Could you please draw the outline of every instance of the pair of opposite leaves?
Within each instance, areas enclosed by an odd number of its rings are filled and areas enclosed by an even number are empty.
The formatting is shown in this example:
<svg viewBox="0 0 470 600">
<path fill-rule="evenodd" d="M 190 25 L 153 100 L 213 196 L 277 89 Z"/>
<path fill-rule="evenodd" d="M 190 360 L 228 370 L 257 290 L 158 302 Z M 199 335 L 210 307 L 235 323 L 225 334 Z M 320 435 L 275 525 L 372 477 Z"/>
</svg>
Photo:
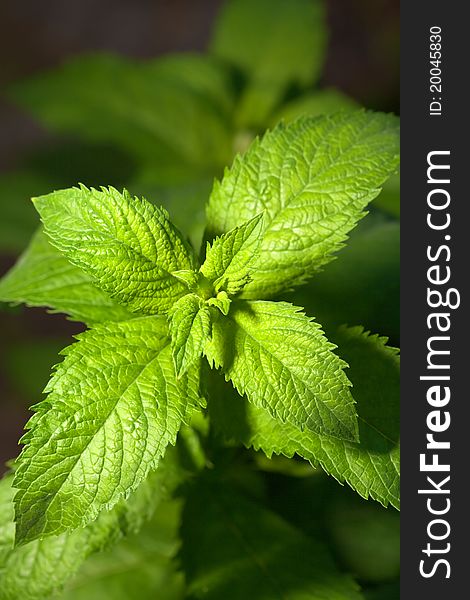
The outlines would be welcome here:
<svg viewBox="0 0 470 600">
<path fill-rule="evenodd" d="M 208 204 L 208 240 L 220 234 L 207 249 L 205 261 L 199 269 L 195 254 L 162 209 L 113 189 L 89 190 L 84 187 L 56 192 L 34 200 L 52 244 L 72 263 L 91 276 L 97 286 L 127 308 L 124 320 L 100 324 L 78 337 L 80 341 L 65 351 L 66 359 L 59 365 L 47 388 L 48 398 L 36 406 L 23 441 L 27 444 L 18 462 L 15 479 L 17 540 L 23 543 L 45 535 L 55 534 L 87 523 L 137 487 L 177 435 L 179 429 L 203 403 L 199 395 L 199 358 L 205 353 L 211 365 L 219 366 L 241 394 L 281 423 L 349 441 L 357 440 L 357 420 L 343 363 L 332 351 L 319 326 L 290 304 L 263 300 L 302 283 L 316 270 L 331 259 L 389 174 L 398 166 L 398 132 L 395 118 L 363 111 L 315 119 L 303 118 L 287 126 L 280 126 L 254 143 L 215 186 Z"/>
</svg>

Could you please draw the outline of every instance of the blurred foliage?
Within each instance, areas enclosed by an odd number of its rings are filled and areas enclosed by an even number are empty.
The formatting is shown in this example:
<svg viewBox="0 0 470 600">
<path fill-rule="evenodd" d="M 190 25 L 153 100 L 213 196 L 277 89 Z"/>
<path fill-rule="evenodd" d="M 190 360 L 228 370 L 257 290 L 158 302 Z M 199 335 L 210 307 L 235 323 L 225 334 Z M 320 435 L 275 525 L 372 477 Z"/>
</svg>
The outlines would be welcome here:
<svg viewBox="0 0 470 600">
<path fill-rule="evenodd" d="M 320 114 L 352 107 L 354 102 L 336 90 L 318 88 L 327 40 L 324 9 L 320 1 L 296 0 L 291 2 L 260 0 L 239 0 L 226 3 L 219 16 L 206 54 L 177 54 L 141 62 L 107 54 L 77 56 L 56 69 L 15 84 L 8 91 L 9 99 L 33 116 L 47 129 L 59 136 L 53 148 L 40 147 L 30 156 L 26 157 L 21 172 L 0 176 L 0 203 L 4 217 L 0 224 L 0 251 L 16 252 L 23 247 L 34 228 L 34 216 L 29 206 L 29 197 L 74 184 L 128 186 L 131 191 L 168 208 L 174 221 L 189 234 L 195 246 L 199 244 L 204 224 L 204 206 L 214 177 L 219 177 L 236 152 L 244 150 L 256 134 L 283 118 L 291 120 L 303 114 Z"/>
<path fill-rule="evenodd" d="M 169 501 L 159 506 L 154 516 L 140 533 L 129 536 L 111 550 L 97 555 L 84 564 L 78 575 L 71 581 L 66 592 L 60 596 L 61 600 L 101 600 L 105 598 L 116 600 L 127 600 L 136 596 L 141 600 L 153 600 L 157 589 L 159 600 L 184 600 L 184 577 L 177 569 L 174 559 L 179 546 L 178 533 L 181 510 L 181 502 Z"/>
<path fill-rule="evenodd" d="M 189 489 L 184 510 L 181 530 L 183 542 L 181 556 L 182 565 L 187 578 L 189 597 L 215 599 L 249 598 L 255 593 L 257 598 L 266 600 L 277 597 L 287 597 L 296 600 L 327 597 L 333 599 L 360 599 L 358 587 L 350 576 L 338 570 L 324 542 L 307 536 L 300 530 L 293 527 L 277 515 L 243 495 L 228 485 L 220 486 L 217 471 L 201 477 L 199 481 Z"/>
<path fill-rule="evenodd" d="M 204 208 L 214 177 L 219 177 L 237 152 L 244 151 L 254 137 L 282 119 L 289 121 L 303 114 L 315 115 L 355 107 L 355 101 L 337 90 L 320 87 L 328 37 L 323 4 L 315 0 L 228 0 L 219 15 L 206 54 L 178 54 L 146 61 L 135 61 L 107 54 L 79 56 L 51 71 L 13 85 L 7 95 L 55 136 L 26 156 L 16 172 L 0 175 L 0 252 L 16 256 L 26 246 L 38 223 L 28 198 L 81 182 L 92 187 L 104 184 L 122 187 L 168 208 L 174 222 L 199 246 L 204 226 Z M 174 498 L 161 505 L 143 529 L 88 560 L 60 598 L 64 600 L 150 598 L 177 600 L 184 598 L 209 598 L 270 600 L 278 595 L 276 585 L 282 586 L 282 597 L 297 600 L 308 598 L 398 600 L 398 513 L 361 499 L 297 457 L 287 462 L 279 456 L 270 461 L 239 448 L 221 447 L 219 438 L 203 424 L 184 439 L 186 480 Z M 368 330 L 390 336 L 393 345 L 399 344 L 399 176 L 391 178 L 334 262 L 290 298 L 325 325 L 327 332 L 336 331 L 339 324 L 362 325 Z M 33 403 L 43 388 L 62 341 L 37 339 L 10 343 L 2 367 L 21 394 Z"/>
<path fill-rule="evenodd" d="M 400 328 L 399 315 L 399 299 L 400 295 L 399 278 L 400 257 L 399 248 L 399 225 L 397 221 L 388 219 L 382 215 L 376 213 L 368 216 L 353 231 L 347 244 L 338 254 L 336 259 L 306 285 L 290 296 L 290 300 L 305 307 L 307 312 L 315 316 L 328 331 L 341 324 L 354 325 L 359 323 L 372 332 L 379 332 L 390 337 L 392 344 L 399 345 Z"/>
<path fill-rule="evenodd" d="M 329 532 L 338 558 L 345 568 L 362 582 L 378 582 L 392 580 L 398 577 L 400 564 L 400 531 L 399 516 L 397 512 L 389 510 L 383 510 L 374 503 L 365 501 L 345 490 L 343 494 L 336 494 L 334 499 L 329 506 L 327 518 Z"/>
</svg>

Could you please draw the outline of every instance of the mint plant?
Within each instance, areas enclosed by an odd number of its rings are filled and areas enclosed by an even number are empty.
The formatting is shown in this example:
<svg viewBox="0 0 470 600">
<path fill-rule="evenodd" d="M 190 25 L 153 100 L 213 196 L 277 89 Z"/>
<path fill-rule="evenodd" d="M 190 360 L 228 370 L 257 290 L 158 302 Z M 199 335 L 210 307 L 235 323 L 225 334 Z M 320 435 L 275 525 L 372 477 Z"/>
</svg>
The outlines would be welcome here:
<svg viewBox="0 0 470 600">
<path fill-rule="evenodd" d="M 150 596 L 171 573 L 172 597 L 245 598 L 259 575 L 259 561 L 245 547 L 270 549 L 263 560 L 261 598 L 275 598 L 280 588 L 285 598 L 361 598 L 351 575 L 339 572 L 322 537 L 309 538 L 241 492 L 237 467 L 256 490 L 258 473 L 229 454 L 232 444 L 263 451 L 266 456 L 302 457 L 365 497 L 399 508 L 399 459 L 396 404 L 398 388 L 397 354 L 383 339 L 358 327 L 342 327 L 329 342 L 319 323 L 282 297 L 307 281 L 332 260 L 398 163 L 398 123 L 394 116 L 360 111 L 313 118 L 308 116 L 277 127 L 252 143 L 215 184 L 207 203 L 207 228 L 199 254 L 172 222 L 168 212 L 124 190 L 76 186 L 32 199 L 44 225 L 18 262 L 0 283 L 0 298 L 5 302 L 44 306 L 84 322 L 88 328 L 63 353 L 46 388 L 46 398 L 34 406 L 13 472 L 0 482 L 0 598 L 43 598 L 61 591 L 82 562 L 126 536 L 131 536 L 168 506 L 174 522 L 182 518 L 179 563 L 175 563 L 175 544 L 162 562 L 156 555 L 148 584 Z M 64 597 L 81 597 L 72 583 Z M 184 512 L 170 499 L 184 497 Z M 228 546 L 219 555 L 216 540 Z M 226 513 L 233 519 L 226 534 Z M 240 571 L 227 569 L 233 560 Z"/>
</svg>

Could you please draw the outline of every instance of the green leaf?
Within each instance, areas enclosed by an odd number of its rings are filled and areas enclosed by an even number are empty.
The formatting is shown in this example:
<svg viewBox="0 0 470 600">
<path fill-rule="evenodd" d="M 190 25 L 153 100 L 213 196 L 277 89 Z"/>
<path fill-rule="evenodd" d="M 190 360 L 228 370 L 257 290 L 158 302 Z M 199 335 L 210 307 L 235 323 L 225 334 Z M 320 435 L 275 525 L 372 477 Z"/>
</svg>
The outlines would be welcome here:
<svg viewBox="0 0 470 600">
<path fill-rule="evenodd" d="M 182 562 L 189 588 L 189 597 L 211 600 L 244 600 L 255 597 L 259 600 L 283 599 L 288 600 L 361 600 L 358 587 L 349 576 L 338 571 L 326 545 L 318 540 L 309 539 L 275 514 L 244 497 L 225 483 L 222 487 L 217 480 L 211 482 L 207 476 L 189 491 L 183 514 L 182 533 Z"/>
<path fill-rule="evenodd" d="M 171 310 L 170 319 L 171 349 L 177 377 L 180 377 L 186 373 L 189 367 L 195 364 L 202 355 L 205 342 L 209 339 L 211 328 L 211 320 L 210 309 L 200 297 L 195 294 L 187 294 L 178 301 Z"/>
<path fill-rule="evenodd" d="M 34 204 L 41 216 L 46 232 L 54 245 L 74 264 L 90 275 L 98 286 L 122 303 L 128 305 L 131 311 L 150 314 L 166 312 L 187 291 L 184 285 L 172 275 L 171 271 L 195 268 L 195 258 L 190 247 L 170 221 L 166 211 L 152 205 L 144 199 L 132 198 L 126 190 L 121 194 L 113 188 L 98 190 L 81 187 L 56 192 L 34 199 Z"/>
<path fill-rule="evenodd" d="M 107 294 L 92 284 L 92 277 L 73 265 L 55 248 L 51 245 L 42 230 L 38 230 L 27 248 L 13 268 L 0 281 L 0 301 L 16 304 L 24 303 L 29 306 L 44 306 L 50 308 L 52 313 L 65 313 L 75 320 L 82 321 L 89 325 L 104 321 L 119 321 L 133 318 L 133 314 L 124 307 L 118 304 Z"/>
<path fill-rule="evenodd" d="M 85 561 L 91 556 L 106 549 L 109 555 L 111 547 L 124 537 L 137 533 L 152 516 L 156 508 L 160 509 L 161 501 L 165 499 L 169 491 L 179 480 L 176 463 L 172 457 L 170 461 L 166 457 L 161 462 L 157 471 L 153 473 L 125 500 L 120 501 L 110 512 L 103 511 L 97 519 L 84 528 L 39 540 L 34 541 L 19 547 L 13 548 L 15 534 L 13 496 L 15 491 L 11 486 L 12 475 L 8 476 L 0 482 L 0 561 L 0 599 L 5 600 L 15 600 L 20 597 L 26 600 L 41 600 L 59 592 Z"/>
<path fill-rule="evenodd" d="M 33 114 L 47 127 L 56 131 L 76 134 L 82 139 L 110 143 L 132 153 L 139 162 L 174 165 L 184 161 L 203 169 L 215 164 L 224 165 L 230 155 L 230 133 L 226 114 L 231 101 L 226 74 L 213 59 L 202 56 L 184 55 L 138 63 L 122 57 L 103 54 L 96 54 L 72 59 L 59 68 L 16 84 L 10 91 L 10 97 Z"/>
<path fill-rule="evenodd" d="M 358 105 L 355 101 L 339 91 L 333 88 L 328 88 L 307 93 L 294 99 L 282 105 L 270 120 L 270 126 L 274 127 L 282 120 L 288 122 L 303 116 L 316 116 L 334 113 L 343 110 L 350 110 L 357 109 Z"/>
<path fill-rule="evenodd" d="M 222 168 L 208 173 L 195 172 L 184 167 L 176 174 L 172 168 L 160 168 L 152 165 L 149 169 L 139 171 L 138 175 L 129 182 L 129 188 L 137 195 L 143 196 L 151 200 L 153 198 L 158 199 L 158 204 L 167 209 L 172 218 L 172 222 L 189 237 L 194 248 L 200 248 L 206 222 L 205 206 L 213 185 L 214 175 L 222 173 Z"/>
<path fill-rule="evenodd" d="M 191 270 L 181 270 L 179 271 L 173 271 L 173 276 L 184 283 L 187 286 L 188 290 L 194 291 L 198 289 L 199 281 L 200 283 L 200 275 L 197 271 Z"/>
<path fill-rule="evenodd" d="M 143 317 L 129 321 L 103 324 L 78 336 L 79 342 L 64 351 L 66 358 L 58 367 L 46 389 L 49 396 L 35 407 L 35 413 L 27 425 L 28 430 L 22 441 L 27 444 L 19 458 L 14 484 L 18 491 L 15 500 L 18 544 L 86 525 L 104 509 L 109 509 L 138 485 L 157 464 L 168 444 L 174 444 L 177 433 L 200 403 L 198 369 L 177 381 L 169 343 L 166 320 L 162 317 Z"/>
<path fill-rule="evenodd" d="M 357 403 L 360 443 L 348 442 L 306 431 L 302 432 L 289 424 L 282 424 L 270 416 L 267 410 L 256 407 L 235 395 L 227 399 L 228 388 L 214 392 L 210 397 L 211 421 L 224 437 L 264 451 L 269 457 L 273 454 L 282 454 L 291 458 L 295 453 L 309 461 L 315 466 L 319 465 L 340 482 L 345 482 L 365 498 L 371 497 L 386 506 L 390 504 L 398 509 L 400 500 L 399 461 L 399 360 L 395 349 L 385 346 L 386 339 L 364 333 L 361 327 L 348 329 L 343 327 L 334 339 L 338 344 L 338 354 L 350 364 L 348 375 L 353 385 L 354 397 Z"/>
<path fill-rule="evenodd" d="M 230 295 L 238 294 L 250 279 L 250 266 L 257 257 L 262 229 L 262 213 L 241 226 L 237 227 L 213 241 L 212 245 L 208 244 L 205 261 L 200 270 L 203 274 L 214 286 L 216 292 L 224 291 Z"/>
<path fill-rule="evenodd" d="M 313 0 L 293 0 L 289 2 L 282 0 L 229 0 L 223 7 L 217 21 L 210 50 L 216 55 L 236 67 L 246 78 L 247 86 L 240 102 L 238 121 L 240 125 L 258 125 L 263 123 L 266 117 L 284 94 L 289 84 L 297 84 L 303 87 L 311 85 L 319 76 L 323 61 L 326 41 L 326 29 L 324 23 L 324 12 L 322 2 Z"/>
<path fill-rule="evenodd" d="M 310 430 L 323 435 L 353 440 L 357 439 L 357 423 L 353 400 L 349 390 L 350 384 L 343 370 L 345 363 L 331 351 L 336 347 L 327 341 L 319 325 L 310 319 L 296 307 L 282 302 L 245 301 L 233 303 L 229 315 L 214 321 L 212 342 L 206 345 L 206 354 L 210 363 L 221 366 L 226 378 L 230 380 L 241 395 L 245 394 L 254 406 L 265 409 L 281 427 L 283 423 L 289 423 L 303 430 Z"/>
<path fill-rule="evenodd" d="M 349 232 L 364 214 L 364 208 L 379 192 L 382 184 L 398 165 L 398 132 L 397 119 L 390 115 L 359 111 L 314 118 L 305 117 L 287 125 L 282 124 L 252 144 L 245 154 L 236 158 L 231 169 L 226 171 L 223 181 L 215 184 L 207 207 L 208 224 L 207 239 L 228 231 L 264 210 L 264 229 L 259 259 L 255 262 L 253 280 L 243 289 L 243 296 L 251 298 L 270 297 L 304 282 L 317 270 L 332 259 L 332 254 L 341 248 Z"/>
<path fill-rule="evenodd" d="M 208 303 L 210 306 L 214 306 L 218 308 L 223 315 L 228 315 L 230 308 L 231 304 L 231 300 L 228 295 L 225 291 L 219 291 L 216 297 L 209 298 Z"/>
</svg>

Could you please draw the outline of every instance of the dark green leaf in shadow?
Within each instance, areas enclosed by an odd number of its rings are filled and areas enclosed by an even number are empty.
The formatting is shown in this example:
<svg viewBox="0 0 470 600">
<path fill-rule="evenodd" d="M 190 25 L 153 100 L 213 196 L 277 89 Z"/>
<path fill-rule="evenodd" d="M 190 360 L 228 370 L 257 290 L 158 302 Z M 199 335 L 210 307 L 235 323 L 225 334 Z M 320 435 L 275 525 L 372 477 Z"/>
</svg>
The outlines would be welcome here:
<svg viewBox="0 0 470 600">
<path fill-rule="evenodd" d="M 342 490 L 331 499 L 328 507 L 327 522 L 336 555 L 345 569 L 362 582 L 371 582 L 376 583 L 394 580 L 399 576 L 400 566 L 400 522 L 399 515 L 395 510 L 385 509 L 373 503 L 367 502 Z"/>
<path fill-rule="evenodd" d="M 250 597 L 259 600 L 272 600 L 276 598 L 287 600 L 359 600 L 361 596 L 356 585 L 350 577 L 338 571 L 326 547 L 321 541 L 309 539 L 274 513 L 249 500 L 233 489 L 217 480 L 216 474 L 210 477 L 204 477 L 189 490 L 185 505 L 181 532 L 182 544 L 181 556 L 183 569 L 187 577 L 189 597 L 219 600 L 245 600 Z"/>
<path fill-rule="evenodd" d="M 143 600 L 184 600 L 184 578 L 177 570 L 174 558 L 179 545 L 177 536 L 180 519 L 181 502 L 171 501 L 159 505 L 152 520 L 138 533 L 130 536 L 123 540 L 113 548 L 100 554 L 96 554 L 88 560 L 75 578 L 69 585 L 64 594 L 60 596 L 60 600 L 128 600 L 134 597 Z"/>
<path fill-rule="evenodd" d="M 361 323 L 365 328 L 383 333 L 391 338 L 393 343 L 398 343 L 400 332 L 399 305 L 400 301 L 400 234 L 398 222 L 374 221 L 369 217 L 353 233 L 345 248 L 341 250 L 336 259 L 306 285 L 286 298 L 306 308 L 307 313 L 315 315 L 325 327 L 328 334 L 341 324 L 352 324 Z"/>
</svg>

